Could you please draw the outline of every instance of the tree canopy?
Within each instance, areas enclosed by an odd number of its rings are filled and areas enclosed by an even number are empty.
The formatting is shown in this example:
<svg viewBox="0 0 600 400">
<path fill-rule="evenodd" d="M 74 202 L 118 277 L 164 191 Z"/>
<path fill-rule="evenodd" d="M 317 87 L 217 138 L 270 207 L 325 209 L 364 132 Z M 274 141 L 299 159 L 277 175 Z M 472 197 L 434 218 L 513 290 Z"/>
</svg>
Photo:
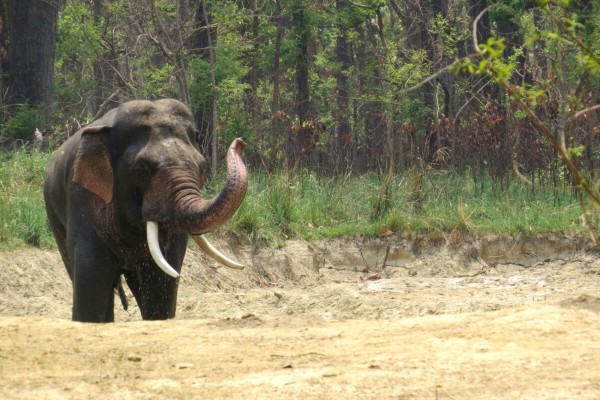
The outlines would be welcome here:
<svg viewBox="0 0 600 400">
<path fill-rule="evenodd" d="M 17 140 L 31 141 L 34 128 L 44 128 L 42 121 L 55 127 L 55 136 L 67 135 L 66 121 L 78 126 L 119 103 L 130 99 L 172 97 L 186 102 L 195 114 L 202 148 L 214 165 L 232 139 L 241 136 L 249 143 L 247 158 L 251 165 L 269 170 L 282 168 L 316 170 L 327 175 L 435 167 L 482 171 L 499 180 L 514 172 L 533 181 L 565 182 L 565 172 L 556 161 L 556 149 L 531 117 L 513 99 L 518 96 L 562 144 L 578 167 L 593 173 L 600 161 L 600 73 L 600 1 L 448 0 L 222 0 L 65 0 L 61 1 L 1 1 L 0 12 L 6 22 L 1 25 L 3 106 L 1 140 L 4 146 Z M 20 86 L 36 85 L 18 80 L 23 71 L 17 53 L 31 53 L 32 42 L 22 40 L 46 22 L 52 28 L 51 13 L 26 26 L 17 24 L 25 6 L 40 10 L 43 5 L 57 11 L 55 36 L 45 33 L 55 47 L 51 54 L 54 69 L 35 64 L 45 75 L 53 74 L 49 94 L 40 97 Z M 511 95 L 502 82 L 510 84 L 517 91 Z"/>
</svg>

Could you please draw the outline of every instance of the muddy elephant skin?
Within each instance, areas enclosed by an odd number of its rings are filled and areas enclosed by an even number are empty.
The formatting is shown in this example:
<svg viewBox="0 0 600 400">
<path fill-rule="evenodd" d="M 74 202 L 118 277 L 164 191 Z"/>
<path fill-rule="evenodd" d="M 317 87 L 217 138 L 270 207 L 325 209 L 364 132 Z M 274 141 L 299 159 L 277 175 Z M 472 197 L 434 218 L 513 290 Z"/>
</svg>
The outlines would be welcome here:
<svg viewBox="0 0 600 400">
<path fill-rule="evenodd" d="M 205 161 L 197 148 L 193 117 L 188 108 L 179 101 L 166 99 L 153 102 L 141 100 L 124 103 L 74 134 L 55 153 L 46 172 L 44 196 L 48 218 L 62 258 L 73 284 L 73 320 L 89 322 L 114 322 L 114 293 L 117 288 L 125 305 L 121 282 L 123 275 L 136 300 L 144 319 L 166 319 L 175 317 L 178 279 L 190 234 L 200 243 L 206 244 L 202 234 L 221 227 L 236 212 L 244 197 L 247 185 L 247 171 L 240 156 L 246 144 L 238 138 L 229 147 L 226 159 L 228 172 L 225 187 L 212 199 L 203 199 L 200 194 L 204 181 Z"/>
</svg>

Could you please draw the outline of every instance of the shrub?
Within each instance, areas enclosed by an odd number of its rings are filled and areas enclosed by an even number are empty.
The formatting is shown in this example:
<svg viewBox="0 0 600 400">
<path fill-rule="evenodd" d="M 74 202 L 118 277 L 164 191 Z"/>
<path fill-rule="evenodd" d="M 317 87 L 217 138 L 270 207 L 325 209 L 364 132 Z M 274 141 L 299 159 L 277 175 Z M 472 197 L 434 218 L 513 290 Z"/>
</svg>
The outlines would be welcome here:
<svg viewBox="0 0 600 400">
<path fill-rule="evenodd" d="M 27 105 L 21 105 L 15 115 L 7 120 L 2 129 L 1 137 L 6 141 L 13 143 L 19 141 L 26 143 L 33 141 L 35 129 L 40 126 L 40 121 L 39 110 L 35 107 Z"/>
</svg>

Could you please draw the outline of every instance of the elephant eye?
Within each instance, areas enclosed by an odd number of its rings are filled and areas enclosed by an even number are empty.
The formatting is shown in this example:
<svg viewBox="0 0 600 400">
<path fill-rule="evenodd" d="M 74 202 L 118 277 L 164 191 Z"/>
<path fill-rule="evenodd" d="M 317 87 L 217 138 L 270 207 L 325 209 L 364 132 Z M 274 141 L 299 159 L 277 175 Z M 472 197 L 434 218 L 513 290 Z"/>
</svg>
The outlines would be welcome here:
<svg viewBox="0 0 600 400">
<path fill-rule="evenodd" d="M 143 162 L 137 162 L 132 168 L 132 173 L 135 178 L 136 179 L 140 180 L 144 180 L 150 177 L 151 173 L 151 172 L 150 168 L 148 164 Z"/>
</svg>

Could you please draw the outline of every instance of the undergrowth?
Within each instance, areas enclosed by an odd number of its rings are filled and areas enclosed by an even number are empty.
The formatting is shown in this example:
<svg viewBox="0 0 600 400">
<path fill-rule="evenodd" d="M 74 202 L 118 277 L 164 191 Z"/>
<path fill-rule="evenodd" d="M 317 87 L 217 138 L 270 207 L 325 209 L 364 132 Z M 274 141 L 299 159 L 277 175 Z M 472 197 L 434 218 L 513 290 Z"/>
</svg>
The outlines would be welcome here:
<svg viewBox="0 0 600 400">
<path fill-rule="evenodd" d="M 46 165 L 50 158 L 49 154 L 35 152 L 30 154 L 25 151 L 18 151 L 9 153 L 0 153 L 0 247 L 7 248 L 16 248 L 24 246 L 32 246 L 46 248 L 55 247 L 53 238 L 47 222 L 44 205 L 42 191 L 44 172 Z"/>
<path fill-rule="evenodd" d="M 224 235 L 233 235 L 258 243 L 278 243 L 293 237 L 310 240 L 352 236 L 369 237 L 396 235 L 407 237 L 439 237 L 457 232 L 467 235 L 499 234 L 505 235 L 549 233 L 572 234 L 587 234 L 587 229 L 581 222 L 582 208 L 575 191 L 532 188 L 516 178 L 501 184 L 479 174 L 442 171 L 423 171 L 415 169 L 398 175 L 387 173 L 382 176 L 374 174 L 346 177 L 320 177 L 312 173 L 270 173 L 251 171 L 247 196 L 237 213 L 221 231 Z M 18 151 L 0 154 L 0 248 L 16 248 L 30 246 L 49 248 L 55 245 L 46 220 L 42 192 L 44 169 L 51 156 L 46 153 Z M 202 190 L 207 198 L 219 190 L 225 178 L 221 175 Z"/>
<path fill-rule="evenodd" d="M 227 233 L 243 236 L 254 241 L 271 241 L 294 236 L 306 239 L 324 239 L 345 236 L 378 237 L 395 234 L 408 237 L 445 235 L 457 231 L 463 234 L 476 235 L 494 234 L 505 235 L 550 233 L 569 234 L 586 234 L 587 230 L 581 223 L 582 208 L 576 191 L 532 188 L 516 178 L 502 185 L 486 177 L 440 171 L 426 174 L 412 169 L 404 174 L 379 176 L 375 174 L 344 178 L 320 177 L 310 173 L 300 174 L 270 174 L 254 172 L 251 176 L 247 197 L 239 211 L 226 226 Z"/>
</svg>

